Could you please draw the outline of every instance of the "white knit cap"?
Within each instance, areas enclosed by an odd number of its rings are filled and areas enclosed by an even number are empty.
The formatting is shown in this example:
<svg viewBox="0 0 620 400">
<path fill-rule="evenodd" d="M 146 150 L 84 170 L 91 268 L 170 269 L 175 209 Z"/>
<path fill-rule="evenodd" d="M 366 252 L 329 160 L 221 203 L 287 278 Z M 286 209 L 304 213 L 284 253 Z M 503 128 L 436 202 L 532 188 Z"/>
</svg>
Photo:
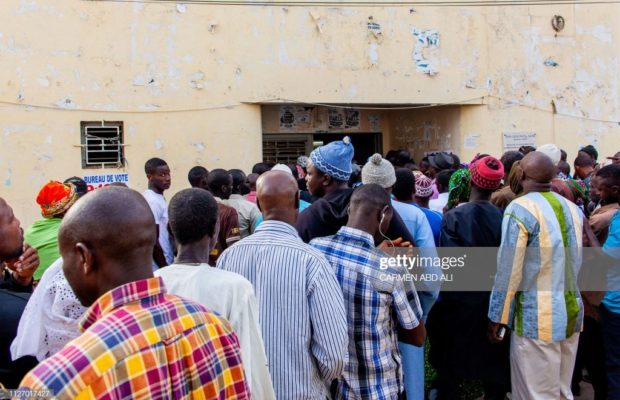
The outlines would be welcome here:
<svg viewBox="0 0 620 400">
<path fill-rule="evenodd" d="M 281 164 L 277 164 L 270 170 L 273 171 L 279 171 L 286 172 L 292 175 L 293 175 L 291 169 L 286 165 L 279 163 Z"/>
<path fill-rule="evenodd" d="M 391 163 L 383 158 L 380 154 L 374 154 L 364 166 L 362 169 L 362 184 L 369 184 L 374 183 L 379 185 L 384 188 L 391 188 L 396 182 L 395 170 Z"/>
<path fill-rule="evenodd" d="M 536 151 L 541 152 L 548 156 L 552 161 L 554 165 L 557 165 L 558 163 L 561 159 L 561 150 L 554 144 L 546 144 L 539 146 L 536 150 Z"/>
</svg>

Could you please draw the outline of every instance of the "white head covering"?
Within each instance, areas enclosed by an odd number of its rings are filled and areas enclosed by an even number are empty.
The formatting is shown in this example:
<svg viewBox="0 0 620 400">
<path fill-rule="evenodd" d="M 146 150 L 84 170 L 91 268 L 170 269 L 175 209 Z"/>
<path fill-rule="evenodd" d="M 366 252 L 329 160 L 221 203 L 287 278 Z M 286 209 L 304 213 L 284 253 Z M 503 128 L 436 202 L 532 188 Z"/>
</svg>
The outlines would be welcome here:
<svg viewBox="0 0 620 400">
<path fill-rule="evenodd" d="M 277 164 L 270 170 L 273 171 L 279 171 L 286 172 L 292 175 L 293 175 L 291 170 L 287 165 L 283 164 L 279 163 L 281 164 Z"/>
<path fill-rule="evenodd" d="M 78 325 L 79 321 L 88 308 L 83 307 L 75 295 L 64 275 L 62 268 L 62 257 L 56 261 L 46 270 L 28 302 L 20 320 L 16 337 L 13 342 L 10 349 L 13 360 L 27 355 L 35 356 L 40 362 L 61 350 L 69 342 L 81 334 Z"/>
<path fill-rule="evenodd" d="M 561 150 L 554 144 L 544 144 L 546 145 L 539 146 L 536 150 L 536 151 L 541 152 L 548 156 L 552 161 L 554 165 L 557 165 L 558 163 L 561 159 Z"/>
</svg>

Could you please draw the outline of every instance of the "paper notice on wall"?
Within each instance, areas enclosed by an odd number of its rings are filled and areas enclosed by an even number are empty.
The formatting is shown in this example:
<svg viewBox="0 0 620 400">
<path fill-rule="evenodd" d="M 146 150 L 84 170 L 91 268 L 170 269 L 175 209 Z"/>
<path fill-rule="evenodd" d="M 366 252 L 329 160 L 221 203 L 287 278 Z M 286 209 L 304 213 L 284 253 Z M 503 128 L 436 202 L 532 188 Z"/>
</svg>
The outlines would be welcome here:
<svg viewBox="0 0 620 400">
<path fill-rule="evenodd" d="M 115 174 L 108 174 L 88 175 L 83 177 L 83 178 L 87 185 L 89 191 L 97 189 L 111 185 L 113 183 L 122 183 L 126 185 L 129 185 L 128 173 L 119 173 Z"/>
<path fill-rule="evenodd" d="M 345 124 L 345 120 L 344 111 L 341 109 L 333 109 L 329 108 L 328 111 L 328 129 L 344 129 Z"/>
<path fill-rule="evenodd" d="M 280 107 L 280 130 L 289 131 L 294 130 L 309 129 L 312 124 L 312 118 L 314 107 L 289 105 Z"/>
<path fill-rule="evenodd" d="M 536 147 L 536 133 L 532 132 L 503 132 L 503 146 L 504 152 L 509 151 L 517 151 L 520 147 L 525 146 L 531 146 Z"/>
<path fill-rule="evenodd" d="M 464 142 L 463 145 L 464 149 L 472 150 L 478 148 L 480 144 L 480 141 L 481 135 L 476 133 L 471 133 L 464 138 Z"/>
</svg>

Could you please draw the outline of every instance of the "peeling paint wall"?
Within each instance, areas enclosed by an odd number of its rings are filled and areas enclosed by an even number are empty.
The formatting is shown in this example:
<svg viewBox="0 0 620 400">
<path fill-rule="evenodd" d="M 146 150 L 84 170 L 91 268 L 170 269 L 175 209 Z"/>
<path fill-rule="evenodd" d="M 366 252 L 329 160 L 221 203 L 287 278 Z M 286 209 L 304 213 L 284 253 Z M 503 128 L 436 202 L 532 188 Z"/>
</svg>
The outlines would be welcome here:
<svg viewBox="0 0 620 400">
<path fill-rule="evenodd" d="M 483 151 L 498 154 L 502 149 L 502 131 L 536 131 L 539 143 L 556 141 L 573 157 L 580 144 L 597 143 L 602 155 L 620 150 L 620 125 L 604 121 L 620 121 L 620 4 L 450 8 L 416 7 L 235 7 L 164 3 L 134 3 L 66 0 L 4 0 L 0 26 L 0 195 L 14 205 L 26 225 L 36 218 L 34 198 L 39 186 L 47 180 L 82 174 L 79 143 L 80 121 L 124 121 L 129 179 L 138 190 L 144 189 L 143 162 L 152 155 L 168 158 L 174 172 L 173 192 L 186 186 L 186 172 L 194 163 L 204 163 L 208 168 L 237 166 L 248 170 L 260 157 L 263 126 L 260 103 L 275 101 L 291 104 L 295 102 L 379 105 L 442 104 L 439 108 L 380 112 L 385 149 L 412 144 L 417 158 L 422 150 L 414 147 L 421 134 L 440 132 L 436 146 L 449 146 L 466 160 L 478 151 L 471 149 L 473 137 Z M 559 34 L 551 28 L 551 17 L 562 14 L 567 24 Z M 430 60 L 432 75 L 420 69 L 422 60 Z M 428 33 L 421 48 L 413 31 Z"/>
</svg>

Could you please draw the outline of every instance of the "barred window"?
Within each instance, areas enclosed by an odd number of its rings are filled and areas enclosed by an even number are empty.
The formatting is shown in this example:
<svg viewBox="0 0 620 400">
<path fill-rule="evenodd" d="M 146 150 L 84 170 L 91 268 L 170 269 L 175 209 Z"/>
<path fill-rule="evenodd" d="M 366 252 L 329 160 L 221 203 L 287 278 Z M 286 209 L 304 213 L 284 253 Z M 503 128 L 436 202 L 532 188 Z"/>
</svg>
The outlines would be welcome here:
<svg viewBox="0 0 620 400">
<path fill-rule="evenodd" d="M 82 121 L 81 127 L 82 168 L 120 168 L 125 166 L 123 132 L 123 122 L 117 121 Z"/>
</svg>

